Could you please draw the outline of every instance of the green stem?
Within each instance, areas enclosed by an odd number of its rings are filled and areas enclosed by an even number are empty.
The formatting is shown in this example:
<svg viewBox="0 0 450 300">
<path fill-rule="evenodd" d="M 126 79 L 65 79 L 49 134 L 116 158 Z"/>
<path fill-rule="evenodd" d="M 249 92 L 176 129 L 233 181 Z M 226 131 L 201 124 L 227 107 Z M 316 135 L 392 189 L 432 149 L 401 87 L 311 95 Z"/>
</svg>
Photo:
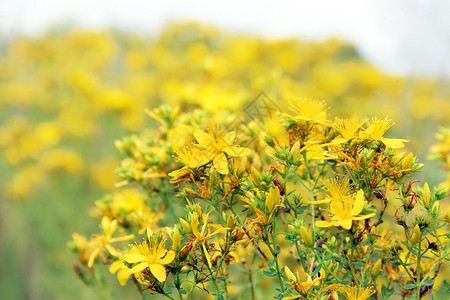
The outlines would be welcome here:
<svg viewBox="0 0 450 300">
<path fill-rule="evenodd" d="M 216 281 L 216 280 L 212 274 L 213 274 L 213 270 L 210 267 L 208 263 L 206 263 L 207 268 L 211 275 L 211 280 L 218 294 L 222 295 L 222 292 Z M 202 246 L 202 251 L 205 261 L 207 260 L 206 257 L 207 253 L 204 252 L 203 248 Z"/>
<path fill-rule="evenodd" d="M 421 280 L 421 266 L 420 268 L 421 256 L 420 249 L 421 243 L 421 239 L 420 237 L 417 246 L 418 247 L 417 252 L 417 266 L 416 271 L 417 275 L 416 282 L 416 295 L 417 299 L 420 299 L 420 292 L 422 283 Z"/>
<path fill-rule="evenodd" d="M 354 243 L 353 236 L 350 237 L 351 243 L 351 250 L 349 262 L 349 266 L 352 273 L 353 278 L 355 282 L 355 283 L 359 285 L 357 278 L 356 273 L 353 266 L 354 247 Z"/>
<path fill-rule="evenodd" d="M 189 299 L 197 284 L 195 282 L 190 289 L 185 299 L 186 300 L 188 300 Z"/>
<path fill-rule="evenodd" d="M 282 277 L 278 260 L 278 253 L 276 253 L 276 249 L 275 232 L 275 222 L 273 222 L 272 225 L 272 230 L 271 237 L 272 241 L 271 243 L 269 237 L 267 245 L 271 253 L 275 260 L 277 275 L 279 282 L 281 290 L 283 293 L 285 291 L 284 287 L 284 283 Z M 268 237 L 267 226 L 265 230 L 267 235 Z"/>
</svg>

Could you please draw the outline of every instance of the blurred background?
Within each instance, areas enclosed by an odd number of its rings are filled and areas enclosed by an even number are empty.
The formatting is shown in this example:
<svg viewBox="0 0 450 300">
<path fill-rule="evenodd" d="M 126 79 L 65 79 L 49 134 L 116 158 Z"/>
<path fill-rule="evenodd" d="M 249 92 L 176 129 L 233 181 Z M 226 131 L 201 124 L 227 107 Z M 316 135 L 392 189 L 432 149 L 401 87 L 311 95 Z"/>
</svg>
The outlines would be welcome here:
<svg viewBox="0 0 450 300">
<path fill-rule="evenodd" d="M 396 124 L 387 135 L 409 139 L 408 148 L 426 165 L 420 177 L 435 185 L 445 180 L 445 173 L 427 158 L 439 127 L 450 125 L 450 2 L 442 0 L 430 1 L 338 1 L 327 0 L 294 2 L 290 1 L 232 1 L 213 3 L 206 1 L 167 1 L 163 3 L 140 0 L 120 1 L 53 1 L 1 0 L 0 6 L 0 290 L 4 299 L 97 299 L 96 295 L 77 278 L 70 263 L 75 257 L 65 250 L 73 231 L 88 235 L 98 230 L 98 221 L 89 217 L 88 211 L 93 202 L 112 190 L 117 179 L 114 170 L 121 160 L 114 146 L 114 140 L 155 125 L 144 113 L 144 109 L 164 104 L 179 105 L 184 109 L 202 108 L 208 111 L 223 109 L 237 111 L 262 92 L 284 107 L 292 98 L 305 96 L 325 100 L 331 108 L 330 116 L 348 117 L 352 115 L 390 117 Z"/>
</svg>

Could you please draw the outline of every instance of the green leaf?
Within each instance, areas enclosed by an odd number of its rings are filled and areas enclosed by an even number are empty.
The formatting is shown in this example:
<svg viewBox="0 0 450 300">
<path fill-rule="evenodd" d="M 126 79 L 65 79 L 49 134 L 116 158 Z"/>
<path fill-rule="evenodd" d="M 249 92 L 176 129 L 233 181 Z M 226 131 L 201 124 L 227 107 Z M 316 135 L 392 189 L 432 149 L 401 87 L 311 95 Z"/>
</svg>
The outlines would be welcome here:
<svg viewBox="0 0 450 300">
<path fill-rule="evenodd" d="M 408 290 L 416 288 L 416 284 L 409 284 L 403 287 L 403 288 Z"/>
<path fill-rule="evenodd" d="M 265 270 L 264 269 L 263 274 L 269 277 L 273 277 L 277 275 L 275 274 L 277 273 L 273 272 L 266 270 Z"/>
<path fill-rule="evenodd" d="M 387 292 L 387 287 L 384 285 L 382 285 L 381 290 L 381 294 L 383 298 L 386 298 Z"/>
<path fill-rule="evenodd" d="M 276 259 L 272 259 L 268 261 L 267 267 L 269 267 L 269 268 L 273 266 L 273 265 L 276 261 Z"/>
<path fill-rule="evenodd" d="M 429 286 L 433 285 L 434 280 L 432 279 L 430 279 L 422 283 L 422 286 Z"/>
<path fill-rule="evenodd" d="M 314 270 L 311 274 L 310 276 L 312 277 L 319 273 L 322 267 L 322 264 L 319 264 Z"/>
</svg>

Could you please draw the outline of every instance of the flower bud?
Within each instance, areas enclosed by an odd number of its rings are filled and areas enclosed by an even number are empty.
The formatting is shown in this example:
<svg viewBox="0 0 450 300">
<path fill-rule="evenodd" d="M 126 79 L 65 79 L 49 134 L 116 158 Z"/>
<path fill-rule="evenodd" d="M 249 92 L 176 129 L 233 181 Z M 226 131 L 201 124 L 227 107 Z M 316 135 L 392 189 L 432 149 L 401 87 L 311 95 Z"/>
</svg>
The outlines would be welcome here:
<svg viewBox="0 0 450 300">
<path fill-rule="evenodd" d="M 172 250 L 177 251 L 181 244 L 181 239 L 180 234 L 177 227 L 175 227 L 172 237 Z"/>
<path fill-rule="evenodd" d="M 366 164 L 366 158 L 363 154 L 359 153 L 357 157 L 357 161 L 358 165 L 363 166 Z"/>
<path fill-rule="evenodd" d="M 253 166 L 251 166 L 251 170 L 250 175 L 249 177 L 252 182 L 257 183 L 258 183 L 259 179 L 260 177 L 261 179 L 261 173 Z"/>
<path fill-rule="evenodd" d="M 227 215 L 225 211 L 222 211 L 221 216 L 223 222 L 227 222 Z"/>
<path fill-rule="evenodd" d="M 192 231 L 191 226 L 187 221 L 181 218 L 179 220 L 182 226 L 185 231 L 190 232 Z"/>
<path fill-rule="evenodd" d="M 295 227 L 294 226 L 289 224 L 287 227 L 288 227 L 288 231 L 292 233 L 296 232 L 295 231 Z"/>
<path fill-rule="evenodd" d="M 275 206 L 275 205 L 279 203 L 280 199 L 280 193 L 278 188 L 276 187 L 274 187 L 270 189 L 269 193 L 266 197 L 266 199 L 265 204 L 267 208 L 269 213 L 271 213 Z"/>
<path fill-rule="evenodd" d="M 290 153 L 290 159 L 295 163 L 296 163 L 300 155 L 300 142 L 298 141 L 296 141 L 291 149 L 289 153 Z"/>
<path fill-rule="evenodd" d="M 410 240 L 412 244 L 414 244 L 418 243 L 418 242 L 420 238 L 420 234 L 421 234 L 419 225 L 417 223 L 414 228 L 413 233 Z"/>
<path fill-rule="evenodd" d="M 364 155 L 366 159 L 367 160 L 369 161 L 373 159 L 376 153 L 373 149 L 371 149 L 367 151 L 366 152 Z"/>
<path fill-rule="evenodd" d="M 301 236 L 303 240 L 308 246 L 312 246 L 313 244 L 311 233 L 303 226 L 301 226 L 300 231 Z"/>
<path fill-rule="evenodd" d="M 286 266 L 284 268 L 285 274 L 289 281 L 293 281 L 296 282 L 297 280 L 295 276 L 289 268 L 290 267 Z"/>
<path fill-rule="evenodd" d="M 200 206 L 196 203 L 195 206 L 195 211 L 200 218 L 201 218 L 203 214 Z"/>
<path fill-rule="evenodd" d="M 210 177 L 210 183 L 212 184 L 216 183 L 217 179 L 217 173 L 214 168 L 211 168 Z"/>
<path fill-rule="evenodd" d="M 375 276 L 376 275 L 379 273 L 380 273 L 382 265 L 382 259 L 380 258 L 374 265 L 372 269 L 371 274 Z"/>
<path fill-rule="evenodd" d="M 418 163 L 420 164 L 416 164 L 416 166 L 414 170 L 416 171 L 421 170 L 424 166 L 424 164 L 422 163 Z"/>
<path fill-rule="evenodd" d="M 232 214 L 228 215 L 227 223 L 227 227 L 231 229 L 233 229 L 235 224 L 235 221 L 232 215 L 230 215 Z"/>
<path fill-rule="evenodd" d="M 185 188 L 184 191 L 185 193 L 191 196 L 196 196 L 197 194 L 195 191 L 189 188 Z"/>
<path fill-rule="evenodd" d="M 432 212 L 433 214 L 438 215 L 440 210 L 440 206 L 439 201 L 435 201 L 432 207 Z"/>
<path fill-rule="evenodd" d="M 410 169 L 412 165 L 414 157 L 412 153 L 410 153 L 403 159 L 402 164 L 402 168 L 403 170 L 408 169 Z"/>
<path fill-rule="evenodd" d="M 399 164 L 403 159 L 406 155 L 406 152 L 402 151 L 404 152 L 399 153 L 392 157 L 391 164 L 391 166 L 395 166 Z"/>
<path fill-rule="evenodd" d="M 423 189 L 422 197 L 426 208 L 427 207 L 428 207 L 430 203 L 430 190 L 428 184 L 429 183 L 425 183 Z"/>
</svg>

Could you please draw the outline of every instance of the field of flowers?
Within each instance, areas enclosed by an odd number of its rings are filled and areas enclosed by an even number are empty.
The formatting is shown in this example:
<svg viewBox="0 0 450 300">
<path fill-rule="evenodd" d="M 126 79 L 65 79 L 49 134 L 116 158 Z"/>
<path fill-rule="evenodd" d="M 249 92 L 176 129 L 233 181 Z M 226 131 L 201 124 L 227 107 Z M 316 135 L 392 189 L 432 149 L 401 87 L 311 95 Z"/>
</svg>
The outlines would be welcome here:
<svg viewBox="0 0 450 300">
<path fill-rule="evenodd" d="M 317 43 L 294 39 L 274 40 L 222 32 L 217 28 L 192 23 L 167 26 L 158 36 L 146 37 L 118 31 L 95 32 L 55 30 L 39 37 L 15 37 L 8 42 L 0 61 L 0 166 L 0 227 L 0 289 L 7 299 L 151 299 L 155 298 L 190 299 L 390 299 L 447 298 L 449 293 L 448 190 L 450 183 L 450 92 L 448 80 L 403 77 L 386 74 L 363 60 L 353 46 L 334 38 Z"/>
</svg>

